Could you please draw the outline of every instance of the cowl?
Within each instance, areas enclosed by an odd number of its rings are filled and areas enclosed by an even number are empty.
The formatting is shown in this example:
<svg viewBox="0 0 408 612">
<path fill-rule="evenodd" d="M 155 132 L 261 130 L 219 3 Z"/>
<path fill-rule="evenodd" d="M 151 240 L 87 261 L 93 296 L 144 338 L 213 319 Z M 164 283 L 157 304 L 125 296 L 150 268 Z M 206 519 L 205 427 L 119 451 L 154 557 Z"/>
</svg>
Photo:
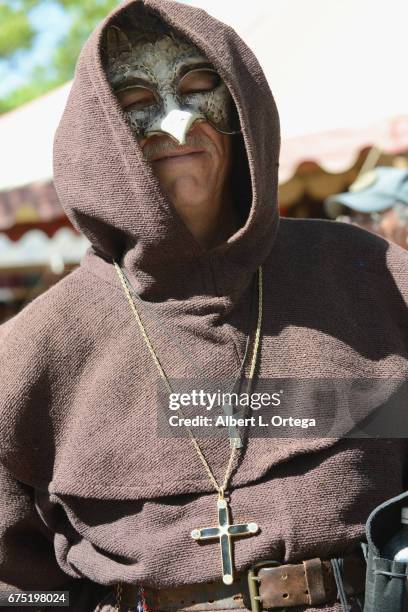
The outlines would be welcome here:
<svg viewBox="0 0 408 612">
<path fill-rule="evenodd" d="M 235 302 L 248 285 L 259 264 L 264 261 L 271 249 L 278 228 L 277 179 L 280 142 L 278 115 L 272 94 L 256 59 L 250 50 L 231 28 L 209 16 L 201 10 L 169 1 L 125 2 L 97 28 L 83 48 L 66 108 L 55 138 L 54 155 L 55 184 L 60 201 L 72 223 L 89 238 L 93 247 L 84 264 L 96 254 L 108 262 L 107 267 L 98 262 L 103 275 L 112 278 L 111 257 L 121 259 L 141 296 L 151 301 L 182 299 L 185 303 L 194 295 L 201 295 L 208 307 L 222 310 L 229 298 Z M 125 23 L 130 10 L 133 20 L 142 23 L 147 13 L 152 11 L 178 32 L 198 46 L 215 66 L 233 95 L 243 134 L 234 137 L 236 166 L 233 178 L 233 190 L 237 197 L 248 192 L 248 199 L 241 204 L 245 211 L 245 223 L 228 241 L 211 250 L 202 249 L 160 189 L 158 182 L 124 119 L 124 115 L 107 82 L 101 50 L 104 30 L 112 23 Z"/>
</svg>

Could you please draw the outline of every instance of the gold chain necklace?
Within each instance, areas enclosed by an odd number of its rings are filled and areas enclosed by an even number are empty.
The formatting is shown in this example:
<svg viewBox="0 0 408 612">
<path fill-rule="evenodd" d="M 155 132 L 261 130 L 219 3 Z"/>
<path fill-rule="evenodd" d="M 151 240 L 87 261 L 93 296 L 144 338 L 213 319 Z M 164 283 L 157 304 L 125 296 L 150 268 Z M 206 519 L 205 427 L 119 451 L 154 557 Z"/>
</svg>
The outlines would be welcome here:
<svg viewBox="0 0 408 612">
<path fill-rule="evenodd" d="M 160 320 L 159 323 L 162 332 L 168 341 L 178 348 L 180 353 L 199 375 L 202 376 L 202 372 L 198 372 L 196 360 L 190 353 L 186 353 L 181 344 L 176 345 L 171 335 L 166 332 L 170 331 L 166 328 L 164 320 Z M 232 394 L 237 383 L 241 380 L 244 368 L 247 361 L 248 352 L 252 332 L 248 330 L 248 336 L 245 345 L 245 349 L 243 357 L 230 392 Z M 234 425 L 228 426 L 230 447 L 235 446 L 238 448 L 242 448 L 242 440 L 238 428 Z M 123 268 L 121 268 L 122 274 L 133 299 L 136 299 L 136 303 L 145 304 L 141 297 L 136 292 Z M 224 413 L 227 417 L 232 416 L 233 408 L 231 404 L 223 404 Z M 150 312 L 150 317 L 157 323 L 157 313 Z M 251 299 L 251 303 L 250 314 L 252 314 L 252 296 Z"/>
<path fill-rule="evenodd" d="M 225 584 L 232 584 L 233 580 L 232 548 L 231 543 L 232 536 L 251 535 L 258 531 L 258 525 L 252 522 L 230 525 L 229 505 L 225 497 L 226 491 L 233 469 L 237 449 L 233 445 L 230 455 L 222 485 L 218 483 L 205 457 L 197 440 L 189 427 L 187 427 L 190 437 L 193 444 L 209 478 L 218 494 L 217 505 L 219 526 L 194 529 L 191 533 L 191 537 L 196 540 L 219 538 L 221 549 L 222 571 L 222 579 Z M 167 376 L 153 347 L 130 292 L 121 269 L 117 262 L 112 260 L 131 308 L 135 316 L 142 336 L 144 340 L 169 393 L 173 392 Z M 248 383 L 248 388 L 252 381 L 255 371 L 259 349 L 261 333 L 263 309 L 263 283 L 262 266 L 258 267 L 258 314 L 255 338 Z M 117 586 L 117 595 L 116 610 L 120 609 L 122 586 L 120 582 Z M 183 414 L 180 407 L 179 411 Z"/>
</svg>

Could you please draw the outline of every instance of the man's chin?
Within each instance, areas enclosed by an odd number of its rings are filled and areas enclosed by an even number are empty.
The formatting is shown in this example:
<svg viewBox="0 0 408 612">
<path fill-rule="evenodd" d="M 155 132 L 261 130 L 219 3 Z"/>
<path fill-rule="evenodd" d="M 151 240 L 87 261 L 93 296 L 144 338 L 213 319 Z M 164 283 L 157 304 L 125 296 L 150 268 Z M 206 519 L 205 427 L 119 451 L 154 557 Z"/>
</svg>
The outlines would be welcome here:
<svg viewBox="0 0 408 612">
<path fill-rule="evenodd" d="M 168 181 L 160 181 L 161 185 L 164 187 L 166 192 L 173 197 L 184 200 L 208 197 L 209 189 L 209 183 L 201 177 L 199 178 L 193 174 L 189 173 L 179 173 L 172 177 L 172 179 Z"/>
<path fill-rule="evenodd" d="M 208 206 L 208 202 L 211 197 L 210 192 L 208 188 L 208 184 L 204 184 L 193 177 L 189 176 L 181 176 L 171 182 L 173 183 L 165 190 L 172 204 L 179 210 L 183 210 L 194 209 L 203 205 Z"/>
</svg>

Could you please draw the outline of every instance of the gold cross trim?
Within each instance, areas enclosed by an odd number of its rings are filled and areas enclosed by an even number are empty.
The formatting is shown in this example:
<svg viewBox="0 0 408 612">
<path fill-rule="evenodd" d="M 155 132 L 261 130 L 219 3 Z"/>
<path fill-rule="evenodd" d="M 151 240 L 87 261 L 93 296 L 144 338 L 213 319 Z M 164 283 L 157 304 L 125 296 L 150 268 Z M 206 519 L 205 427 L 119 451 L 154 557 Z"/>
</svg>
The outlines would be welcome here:
<svg viewBox="0 0 408 612">
<path fill-rule="evenodd" d="M 223 582 L 228 585 L 233 583 L 234 577 L 233 572 L 232 549 L 231 541 L 233 537 L 248 535 L 252 535 L 258 532 L 259 528 L 256 522 L 237 524 L 230 524 L 229 507 L 225 498 L 221 497 L 217 502 L 219 526 L 215 527 L 206 527 L 192 530 L 191 537 L 195 540 L 202 540 L 219 538 L 221 550 L 222 574 Z"/>
</svg>

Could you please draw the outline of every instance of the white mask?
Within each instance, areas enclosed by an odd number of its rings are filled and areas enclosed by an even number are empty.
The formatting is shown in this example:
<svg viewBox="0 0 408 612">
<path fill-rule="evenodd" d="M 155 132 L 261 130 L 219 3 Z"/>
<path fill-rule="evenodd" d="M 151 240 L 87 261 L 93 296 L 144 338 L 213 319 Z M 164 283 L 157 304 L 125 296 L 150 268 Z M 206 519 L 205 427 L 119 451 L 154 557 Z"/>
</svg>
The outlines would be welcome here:
<svg viewBox="0 0 408 612">
<path fill-rule="evenodd" d="M 138 41 L 132 45 L 124 31 L 112 25 L 107 32 L 107 59 L 106 71 L 107 77 L 122 107 L 135 136 L 140 139 L 160 133 L 168 134 L 180 144 L 185 144 L 187 134 L 196 121 L 207 121 L 218 131 L 229 134 L 239 132 L 234 127 L 238 120 L 234 115 L 232 98 L 227 87 L 206 57 L 200 51 L 197 47 L 171 33 L 165 35 L 153 42 Z"/>
</svg>

